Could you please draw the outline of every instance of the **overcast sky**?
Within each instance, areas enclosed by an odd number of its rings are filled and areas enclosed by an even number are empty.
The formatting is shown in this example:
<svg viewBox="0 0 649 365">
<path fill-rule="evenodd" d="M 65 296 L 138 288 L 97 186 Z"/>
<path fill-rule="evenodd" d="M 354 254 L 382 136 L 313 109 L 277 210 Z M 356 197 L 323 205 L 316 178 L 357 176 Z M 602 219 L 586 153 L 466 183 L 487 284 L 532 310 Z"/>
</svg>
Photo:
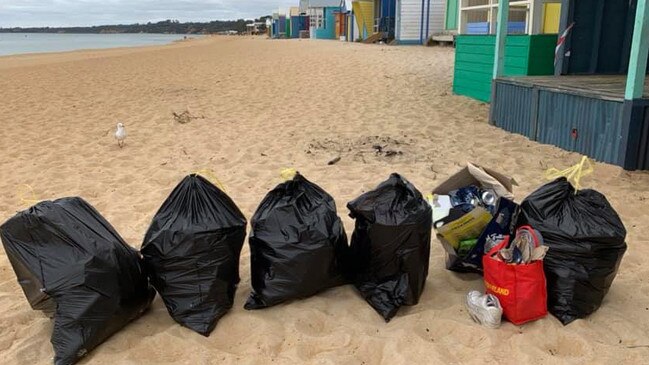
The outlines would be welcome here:
<svg viewBox="0 0 649 365">
<path fill-rule="evenodd" d="M 268 15 L 275 9 L 299 5 L 299 0 L 0 0 L 0 27 L 59 26 L 85 26 L 90 25 L 140 23 L 153 22 L 169 19 L 177 19 L 182 22 L 189 21 L 201 21 L 249 18 L 254 18 L 264 15 Z"/>
</svg>

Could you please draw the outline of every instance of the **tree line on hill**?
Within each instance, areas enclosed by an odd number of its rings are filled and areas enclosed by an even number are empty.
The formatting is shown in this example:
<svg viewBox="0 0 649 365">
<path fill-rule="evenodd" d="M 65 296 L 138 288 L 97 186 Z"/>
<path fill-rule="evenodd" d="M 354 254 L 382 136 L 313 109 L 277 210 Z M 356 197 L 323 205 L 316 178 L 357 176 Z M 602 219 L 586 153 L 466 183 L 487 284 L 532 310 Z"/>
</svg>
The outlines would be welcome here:
<svg viewBox="0 0 649 365">
<path fill-rule="evenodd" d="M 169 34 L 210 34 L 229 31 L 236 31 L 242 33 L 246 31 L 246 25 L 250 20 L 239 19 L 237 20 L 227 20 L 223 21 L 219 20 L 207 22 L 190 22 L 182 23 L 177 20 L 167 20 L 154 23 L 149 22 L 145 24 L 130 24 L 106 25 L 83 27 L 28 27 L 0 28 L 0 32 L 7 33 L 92 33 L 100 34 L 121 33 L 146 33 Z M 265 22 L 267 16 L 254 20 L 258 22 Z"/>
</svg>

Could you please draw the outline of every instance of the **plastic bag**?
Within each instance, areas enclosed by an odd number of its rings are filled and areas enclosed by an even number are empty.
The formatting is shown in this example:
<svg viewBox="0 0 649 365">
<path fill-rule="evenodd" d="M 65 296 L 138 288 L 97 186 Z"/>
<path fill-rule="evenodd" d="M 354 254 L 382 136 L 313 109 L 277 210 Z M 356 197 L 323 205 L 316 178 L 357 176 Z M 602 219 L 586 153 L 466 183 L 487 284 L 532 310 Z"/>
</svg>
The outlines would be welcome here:
<svg viewBox="0 0 649 365">
<path fill-rule="evenodd" d="M 579 318 L 585 317 L 599 308 L 612 283 L 627 247 L 625 242 L 626 230 L 618 215 L 601 193 L 593 190 L 580 190 L 576 192 L 572 185 L 564 178 L 560 178 L 543 186 L 529 196 L 521 203 L 520 224 L 529 224 L 541 233 L 549 250 L 544 260 L 544 265 L 547 281 L 549 311 L 565 325 Z"/>
<path fill-rule="evenodd" d="M 387 321 L 394 317 L 401 306 L 417 304 L 423 291 L 428 273 L 432 223 L 432 209 L 415 187 L 404 178 L 397 174 L 392 174 L 389 179 L 382 183 L 374 190 L 367 192 L 347 204 L 351 217 L 356 220 L 350 248 L 349 266 L 353 276 L 355 285 L 367 302 Z"/>
<path fill-rule="evenodd" d="M 497 259 L 498 251 L 508 246 L 513 236 L 505 235 L 502 241 L 492 248 L 483 256 L 484 278 L 486 293 L 496 295 L 503 309 L 504 316 L 515 325 L 519 325 L 545 317 L 547 313 L 547 301 L 546 282 L 542 259 L 525 263 L 513 264 Z M 535 247 L 539 247 L 541 239 L 536 235 L 531 234 L 534 239 Z M 533 227 L 523 226 L 517 232 L 522 230 L 533 231 Z"/>
<path fill-rule="evenodd" d="M 179 323 L 205 336 L 209 335 L 215 327 L 219 319 L 229 311 L 233 304 L 236 287 L 239 282 L 239 264 L 240 254 L 246 233 L 246 219 L 231 199 L 223 192 L 201 176 L 193 174 L 184 178 L 172 192 L 156 214 L 145 236 L 141 250 L 153 284 L 160 294 L 170 315 Z"/>
<path fill-rule="evenodd" d="M 336 212 L 336 207 L 333 198 L 318 186 L 312 183 L 298 173 L 290 180 L 280 184 L 266 195 L 251 220 L 252 231 L 249 238 L 251 261 L 251 277 L 252 291 L 245 305 L 245 309 L 260 309 L 291 300 L 308 297 L 326 289 L 344 284 L 344 261 L 347 249 L 347 238 L 341 221 Z"/>
<path fill-rule="evenodd" d="M 5 250 L 23 290 L 33 309 L 42 311 L 55 319 L 51 341 L 55 352 L 54 363 L 58 365 L 66 365 L 74 363 L 147 309 L 156 293 L 150 286 L 138 252 L 126 244 L 110 224 L 89 204 L 82 199 L 74 197 L 42 202 L 16 215 L 0 227 L 0 233 Z"/>
</svg>

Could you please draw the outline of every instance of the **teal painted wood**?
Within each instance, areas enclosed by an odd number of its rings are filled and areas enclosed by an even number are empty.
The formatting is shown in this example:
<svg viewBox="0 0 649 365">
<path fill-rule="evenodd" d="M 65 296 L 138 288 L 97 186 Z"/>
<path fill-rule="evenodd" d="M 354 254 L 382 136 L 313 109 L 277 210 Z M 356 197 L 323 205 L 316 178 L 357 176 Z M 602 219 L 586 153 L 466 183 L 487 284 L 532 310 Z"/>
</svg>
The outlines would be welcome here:
<svg viewBox="0 0 649 365">
<path fill-rule="evenodd" d="M 459 15 L 458 0 L 447 0 L 446 4 L 445 25 L 445 30 L 457 30 L 457 23 Z"/>
<path fill-rule="evenodd" d="M 478 35 L 462 35 L 457 37 L 453 89 L 454 93 L 471 97 L 484 102 L 489 102 L 491 98 L 491 88 L 493 73 L 496 36 L 490 35 L 486 36 Z M 530 61 L 529 57 L 531 40 L 529 36 L 524 35 L 520 36 L 508 36 L 506 42 L 505 74 L 509 76 L 527 75 Z"/>
<path fill-rule="evenodd" d="M 623 102 L 612 101 L 562 93 L 541 89 L 538 98 L 538 125 L 537 140 L 542 143 L 552 144 L 567 150 L 581 153 L 600 161 L 620 165 L 624 162 L 619 160 L 622 135 Z"/>
<path fill-rule="evenodd" d="M 336 21 L 334 13 L 341 9 L 338 7 L 325 7 L 324 10 L 324 27 L 315 29 L 315 39 L 335 39 L 335 27 Z"/>
<path fill-rule="evenodd" d="M 490 90 L 486 90 L 479 88 L 475 88 L 475 85 L 471 85 L 457 84 L 459 85 L 454 85 L 453 90 L 455 94 L 468 96 L 479 101 L 489 102 L 491 92 Z"/>
<path fill-rule="evenodd" d="M 498 8 L 496 32 L 495 49 L 493 73 L 493 80 L 505 74 L 505 57 L 507 32 L 509 23 L 508 19 L 509 11 L 509 0 L 500 0 Z"/>
<path fill-rule="evenodd" d="M 508 131 L 524 135 L 532 140 L 536 140 L 536 128 L 533 124 L 533 92 L 533 88 L 495 81 L 495 97 L 491 107 L 492 123 L 496 126 Z"/>
<path fill-rule="evenodd" d="M 645 79 L 647 68 L 647 58 L 649 54 L 649 7 L 647 7 L 647 0 L 638 0 L 635 21 L 629 65 L 625 95 L 625 99 L 630 100 L 641 98 L 644 92 Z"/>
</svg>

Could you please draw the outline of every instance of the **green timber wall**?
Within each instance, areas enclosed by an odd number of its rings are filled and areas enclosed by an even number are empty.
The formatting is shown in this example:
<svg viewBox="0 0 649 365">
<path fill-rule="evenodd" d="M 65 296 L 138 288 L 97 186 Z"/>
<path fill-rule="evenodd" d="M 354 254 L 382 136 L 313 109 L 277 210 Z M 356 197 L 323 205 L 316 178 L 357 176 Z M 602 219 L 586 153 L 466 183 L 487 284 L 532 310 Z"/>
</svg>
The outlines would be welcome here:
<svg viewBox="0 0 649 365">
<path fill-rule="evenodd" d="M 491 85 L 494 61 L 495 43 L 495 35 L 459 35 L 456 39 L 456 46 L 453 91 L 456 94 L 467 96 L 485 102 L 489 102 L 491 98 Z M 554 74 L 554 49 L 556 45 L 557 34 L 549 35 L 509 35 L 506 40 L 505 55 L 505 63 L 504 76 L 514 76 L 549 75 Z"/>
<path fill-rule="evenodd" d="M 445 26 L 445 30 L 457 30 L 458 10 L 458 0 L 447 0 L 446 3 Z"/>
</svg>

